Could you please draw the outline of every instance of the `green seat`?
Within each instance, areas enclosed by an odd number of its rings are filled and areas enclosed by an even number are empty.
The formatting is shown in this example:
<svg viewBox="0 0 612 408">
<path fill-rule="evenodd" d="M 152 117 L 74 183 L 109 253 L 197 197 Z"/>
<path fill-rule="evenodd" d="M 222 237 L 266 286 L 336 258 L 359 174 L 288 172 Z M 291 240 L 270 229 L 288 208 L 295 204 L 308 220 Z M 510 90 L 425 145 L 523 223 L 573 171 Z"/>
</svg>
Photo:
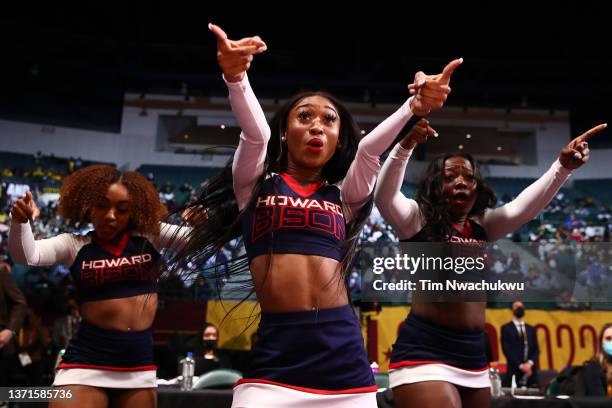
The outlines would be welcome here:
<svg viewBox="0 0 612 408">
<path fill-rule="evenodd" d="M 242 378 L 242 374 L 236 370 L 226 369 L 217 369 L 206 373 L 199 377 L 198 381 L 193 386 L 194 389 L 207 389 L 214 388 L 219 389 L 228 388 L 232 388 L 235 383 Z"/>
<path fill-rule="evenodd" d="M 374 376 L 375 381 L 378 388 L 389 388 L 389 378 L 388 373 L 375 373 Z"/>
<path fill-rule="evenodd" d="M 556 396 L 560 394 L 560 387 L 556 377 L 549 383 L 549 384 L 547 388 L 546 389 L 545 395 L 548 396 Z"/>
</svg>

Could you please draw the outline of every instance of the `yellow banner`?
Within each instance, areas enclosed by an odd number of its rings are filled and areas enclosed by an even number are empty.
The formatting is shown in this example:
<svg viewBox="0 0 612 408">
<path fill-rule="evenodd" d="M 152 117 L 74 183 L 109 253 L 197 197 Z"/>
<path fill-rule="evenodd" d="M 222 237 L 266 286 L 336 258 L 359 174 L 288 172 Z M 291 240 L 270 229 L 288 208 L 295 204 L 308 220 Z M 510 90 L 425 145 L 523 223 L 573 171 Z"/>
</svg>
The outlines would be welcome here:
<svg viewBox="0 0 612 408">
<path fill-rule="evenodd" d="M 527 309 L 524 321 L 536 328 L 540 351 L 539 365 L 542 370 L 554 368 L 560 372 L 565 366 L 581 364 L 593 356 L 601 327 L 612 320 L 612 311 L 579 311 L 581 312 L 534 310 Z M 238 302 L 222 301 L 209 301 L 207 309 L 207 321 L 219 326 L 221 322 L 219 343 L 222 348 L 250 350 L 252 336 L 255 332 L 259 323 L 259 307 L 257 303 L 247 302 L 237 306 Z M 376 359 L 382 371 L 387 371 L 392 345 L 396 339 L 400 325 L 407 316 L 410 307 L 384 307 L 379 313 L 367 312 L 362 315 L 363 333 L 370 359 Z M 501 346 L 501 327 L 512 320 L 511 310 L 507 309 L 486 309 L 486 329 L 491 339 L 493 356 L 503 363 L 506 362 Z"/>
<path fill-rule="evenodd" d="M 591 358 L 594 354 L 599 333 L 603 325 L 612 321 L 612 312 L 606 311 L 588 311 L 572 312 L 568 311 L 526 310 L 525 321 L 536 328 L 540 353 L 539 363 L 542 370 L 554 368 L 560 372 L 565 366 L 578 365 Z M 382 371 L 387 371 L 391 349 L 397 335 L 399 326 L 407 315 L 410 307 L 387 307 L 377 314 L 372 314 L 370 318 L 371 322 L 377 325 L 376 336 L 369 335 L 370 341 L 377 341 L 377 348 L 378 363 Z M 493 357 L 503 363 L 507 362 L 501 347 L 501 327 L 512 320 L 512 315 L 510 309 L 486 309 L 486 330 L 491 340 Z M 373 349 L 371 344 L 368 350 Z"/>
<path fill-rule="evenodd" d="M 219 328 L 219 337 L 218 341 L 219 347 L 229 349 L 250 350 L 252 337 L 256 331 L 259 324 L 259 317 L 260 311 L 259 304 L 255 302 L 221 301 L 208 301 L 207 306 L 206 321 L 213 324 Z"/>
</svg>

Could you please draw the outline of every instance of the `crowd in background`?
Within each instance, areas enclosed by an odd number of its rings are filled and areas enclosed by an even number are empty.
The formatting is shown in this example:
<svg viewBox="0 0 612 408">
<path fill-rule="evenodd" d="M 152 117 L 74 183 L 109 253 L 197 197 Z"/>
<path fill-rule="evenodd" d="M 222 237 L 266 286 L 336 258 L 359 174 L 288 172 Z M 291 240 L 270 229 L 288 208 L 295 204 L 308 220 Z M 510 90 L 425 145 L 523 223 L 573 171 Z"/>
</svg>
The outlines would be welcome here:
<svg viewBox="0 0 612 408">
<path fill-rule="evenodd" d="M 27 310 L 19 334 L 18 345 L 20 350 L 29 353 L 32 363 L 15 367 L 16 380 L 22 385 L 47 384 L 51 381 L 58 351 L 65 347 L 80 319 L 75 300 L 75 288 L 69 271 L 63 264 L 38 269 L 12 263 L 7 248 L 10 207 L 14 200 L 28 189 L 32 191 L 41 211 L 40 216 L 32 225 L 35 238 L 40 239 L 66 232 L 88 233 L 91 229 L 90 225 L 69 226 L 58 214 L 57 194 L 62 178 L 88 163 L 80 159 L 60 159 L 37 154 L 34 169 L 0 168 L 2 183 L 0 194 L 0 261 L 6 268 L 12 268 L 12 275 L 27 300 Z M 488 266 L 492 276 L 508 282 L 525 282 L 527 287 L 555 293 L 554 302 L 549 302 L 548 308 L 572 310 L 607 308 L 604 303 L 577 301 L 573 292 L 567 288 L 566 281 L 572 281 L 586 289 L 590 297 L 610 298 L 612 246 L 598 243 L 609 242 L 612 225 L 612 210 L 608 204 L 589 198 L 577 198 L 561 191 L 541 215 L 508 237 L 508 242 L 519 243 L 517 252 L 506 252 L 496 244 L 490 246 L 488 252 Z M 234 240 L 224 247 L 209 261 L 204 270 L 195 271 L 188 262 L 165 270 L 159 284 L 160 299 L 204 301 L 221 297 L 244 297 L 245 276 L 233 277 L 227 274 L 227 263 L 244 255 L 244 248 L 239 240 Z M 200 187 L 185 183 L 175 185 L 168 181 L 157 183 L 154 172 L 145 172 L 145 176 L 157 187 L 161 200 L 174 215 L 168 222 L 179 222 L 178 212 L 185 203 L 196 198 Z M 399 239 L 375 207 L 360 236 L 361 246 L 370 246 L 381 252 L 388 251 Z M 363 276 L 362 271 L 368 267 L 368 257 L 356 257 L 348 285 L 356 305 L 367 307 L 359 302 Z M 174 344 L 178 340 L 170 338 L 167 349 L 175 352 L 166 355 L 168 375 L 173 375 L 173 362 L 184 350 Z M 502 194 L 497 205 L 502 205 L 512 200 L 510 194 Z M 398 280 L 402 277 L 391 275 L 390 280 Z M 45 163 L 54 163 L 48 168 L 43 167 Z"/>
</svg>

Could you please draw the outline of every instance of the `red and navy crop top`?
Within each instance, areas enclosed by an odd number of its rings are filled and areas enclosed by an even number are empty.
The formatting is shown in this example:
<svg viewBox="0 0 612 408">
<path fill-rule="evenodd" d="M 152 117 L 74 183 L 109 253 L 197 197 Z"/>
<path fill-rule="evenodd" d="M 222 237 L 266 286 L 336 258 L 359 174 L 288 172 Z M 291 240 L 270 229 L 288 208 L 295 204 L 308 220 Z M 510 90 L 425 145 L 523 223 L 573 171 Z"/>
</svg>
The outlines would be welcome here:
<svg viewBox="0 0 612 408">
<path fill-rule="evenodd" d="M 241 82 L 227 83 L 232 109 L 241 128 L 240 141 L 232 163 L 233 185 L 239 209 L 243 212 L 242 224 L 245 244 L 249 260 L 266 253 L 291 253 L 323 256 L 338 260 L 342 258 L 342 246 L 346 233 L 346 225 L 352 221 L 362 206 L 366 204 L 373 191 L 380 168 L 380 157 L 414 116 L 410 111 L 410 99 L 362 139 L 359 143 L 356 155 L 340 185 L 314 184 L 305 188 L 290 176 L 284 173 L 267 175 L 259 192 L 253 191 L 259 179 L 265 171 L 267 147 L 271 132 L 264 113 L 256 98 L 245 74 Z M 257 199 L 252 200 L 253 193 Z"/>
<path fill-rule="evenodd" d="M 52 238 L 35 241 L 29 223 L 22 224 L 12 221 L 9 237 L 9 247 L 13 260 L 18 263 L 34 266 L 47 266 L 60 263 L 68 267 L 77 290 L 77 298 L 79 302 L 122 298 L 155 292 L 160 268 L 160 250 L 168 245 L 179 246 L 189 234 L 189 228 L 162 224 L 159 236 L 151 237 L 133 234 L 126 232 L 116 247 L 106 242 L 97 240 L 93 232 L 83 235 L 65 233 Z"/>
<path fill-rule="evenodd" d="M 346 234 L 346 224 L 340 198 L 340 190 L 337 186 L 327 184 L 323 182 L 313 183 L 306 187 L 301 186 L 295 179 L 286 173 L 273 175 L 265 180 L 256 198 L 244 212 L 242 218 L 242 224 L 245 247 L 250 261 L 259 255 L 273 253 L 287 253 L 323 256 L 340 261 L 343 256 L 341 246 Z"/>
<path fill-rule="evenodd" d="M 87 301 L 126 297 L 155 292 L 159 272 L 160 260 L 160 254 L 146 238 L 125 233 L 117 247 L 104 242 L 99 242 L 92 235 L 92 240 L 79 250 L 73 263 L 69 268 L 77 290 L 78 301 Z"/>
<path fill-rule="evenodd" d="M 449 237 L 448 241 L 455 243 L 464 243 L 489 242 L 488 237 L 484 228 L 476 222 L 466 219 L 465 224 L 463 228 L 453 224 L 448 229 Z M 429 242 L 425 233 L 425 229 L 424 228 L 412 237 L 400 240 L 400 242 Z"/>
</svg>

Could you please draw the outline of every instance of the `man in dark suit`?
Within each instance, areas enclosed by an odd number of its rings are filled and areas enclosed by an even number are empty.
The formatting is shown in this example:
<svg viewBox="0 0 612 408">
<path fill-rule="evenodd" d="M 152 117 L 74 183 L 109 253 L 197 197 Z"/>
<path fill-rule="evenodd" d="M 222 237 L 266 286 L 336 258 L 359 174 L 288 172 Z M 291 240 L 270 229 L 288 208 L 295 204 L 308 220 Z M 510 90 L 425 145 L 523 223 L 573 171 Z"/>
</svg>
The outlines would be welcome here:
<svg viewBox="0 0 612 408">
<path fill-rule="evenodd" d="M 516 376 L 516 382 L 518 386 L 538 387 L 538 375 L 536 366 L 539 356 L 539 347 L 534 327 L 525 323 L 524 319 L 525 311 L 524 304 L 520 301 L 514 301 L 512 304 L 513 320 L 501 327 L 501 339 L 503 352 L 507 360 L 507 371 L 502 383 L 502 385 L 507 387 L 511 385 L 512 375 Z"/>
<path fill-rule="evenodd" d="M 10 266 L 0 260 L 0 386 L 7 386 L 8 374 L 16 353 L 16 334 L 20 329 L 26 313 L 27 307 L 26 299 L 15 283 L 10 274 Z"/>
</svg>

